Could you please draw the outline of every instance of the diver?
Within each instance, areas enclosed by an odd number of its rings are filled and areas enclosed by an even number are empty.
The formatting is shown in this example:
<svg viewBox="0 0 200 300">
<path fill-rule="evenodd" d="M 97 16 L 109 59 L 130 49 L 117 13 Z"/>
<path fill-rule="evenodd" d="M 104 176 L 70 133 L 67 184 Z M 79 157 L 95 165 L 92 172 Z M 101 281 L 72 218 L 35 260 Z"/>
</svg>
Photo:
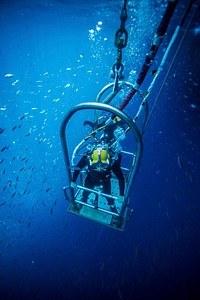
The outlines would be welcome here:
<svg viewBox="0 0 200 300">
<path fill-rule="evenodd" d="M 125 186 L 124 177 L 120 166 L 122 157 L 121 153 L 113 153 L 116 155 L 110 154 L 108 145 L 104 141 L 104 139 L 102 139 L 100 144 L 93 147 L 93 149 L 84 154 L 78 163 L 76 168 L 73 174 L 71 185 L 72 189 L 76 187 L 76 181 L 80 172 L 84 168 L 88 167 L 88 174 L 85 180 L 85 187 L 92 189 L 96 186 L 100 187 L 102 192 L 106 194 L 111 195 L 111 172 L 113 172 L 119 181 L 119 201 L 123 201 L 124 196 L 124 192 Z M 113 199 L 107 198 L 108 204 L 110 207 L 110 211 L 118 213 Z M 86 203 L 90 192 L 84 190 L 83 192 L 81 201 Z M 80 210 L 82 206 L 79 206 Z"/>
</svg>

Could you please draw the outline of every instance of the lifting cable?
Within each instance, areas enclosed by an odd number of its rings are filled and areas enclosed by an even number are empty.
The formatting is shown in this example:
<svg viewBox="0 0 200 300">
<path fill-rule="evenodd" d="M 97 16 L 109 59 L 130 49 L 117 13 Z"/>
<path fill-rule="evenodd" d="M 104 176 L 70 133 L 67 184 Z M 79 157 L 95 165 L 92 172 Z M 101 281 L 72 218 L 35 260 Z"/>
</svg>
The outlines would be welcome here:
<svg viewBox="0 0 200 300">
<path fill-rule="evenodd" d="M 176 28 L 167 48 L 162 59 L 157 71 L 154 76 L 154 78 L 151 83 L 145 95 L 136 115 L 133 120 L 135 122 L 139 116 L 141 111 L 142 111 L 144 105 L 147 101 L 147 99 L 155 83 L 158 76 L 163 69 L 163 66 L 166 61 L 168 55 L 171 48 L 177 37 L 181 27 L 183 25 L 186 18 L 190 10 L 192 5 L 195 0 L 191 0 L 188 4 L 188 5 L 177 27 Z M 147 125 L 158 101 L 158 99 L 166 81 L 175 59 L 182 44 L 185 36 L 187 32 L 196 13 L 197 9 L 196 10 L 193 16 L 192 16 L 188 26 L 178 47 L 175 56 L 174 54 L 174 59 L 171 64 L 170 68 L 162 84 L 162 87 L 159 92 L 154 102 L 153 107 L 148 118 L 145 123 L 144 130 L 147 126 Z M 143 129 L 142 135 L 144 133 Z"/>
<path fill-rule="evenodd" d="M 159 67 L 156 73 L 152 82 L 149 87 L 147 92 L 150 93 L 159 74 L 162 70 L 162 68 L 164 64 L 165 63 L 170 50 L 178 35 L 181 27 L 183 25 L 186 18 L 189 12 L 192 5 L 195 0 L 190 0 L 181 20 L 175 30 L 173 35 L 165 52 Z M 188 26 L 184 35 L 184 38 L 189 28 Z M 193 16 L 190 22 L 190 24 L 193 18 Z M 191 24 L 187 25 L 190 26 L 190 25 Z"/>
<path fill-rule="evenodd" d="M 128 104 L 134 95 L 138 90 L 140 86 L 143 82 L 154 60 L 156 54 L 164 36 L 166 32 L 170 21 L 174 11 L 177 4 L 177 0 L 169 0 L 166 10 L 162 18 L 158 28 L 155 35 L 154 35 L 151 47 L 149 53 L 146 54 L 146 58 L 138 77 L 135 82 L 134 86 L 127 96 L 121 104 L 118 109 L 123 110 Z"/>
<path fill-rule="evenodd" d="M 194 18 L 198 10 L 199 4 L 200 6 L 200 0 L 199 2 L 194 10 L 189 22 L 180 42 L 174 55 L 172 61 L 164 79 L 158 93 L 145 125 L 144 131 L 145 130 L 153 113 L 156 106 L 161 93 L 168 78 L 170 72 L 173 66 L 178 54 L 186 36 Z M 148 96 L 152 89 L 156 79 L 161 71 L 164 64 L 168 55 L 169 51 L 177 36 L 191 8 L 195 0 L 190 0 L 183 16 L 179 24 L 176 28 L 174 33 L 168 46 L 162 60 L 155 77 L 149 87 L 147 91 Z"/>
</svg>

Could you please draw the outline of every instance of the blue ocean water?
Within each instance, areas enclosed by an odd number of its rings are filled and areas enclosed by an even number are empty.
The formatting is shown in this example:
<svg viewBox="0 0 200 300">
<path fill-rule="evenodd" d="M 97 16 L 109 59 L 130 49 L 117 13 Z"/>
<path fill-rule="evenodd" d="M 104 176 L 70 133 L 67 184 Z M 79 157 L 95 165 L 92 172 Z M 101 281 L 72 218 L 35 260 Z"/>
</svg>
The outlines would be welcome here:
<svg viewBox="0 0 200 300">
<path fill-rule="evenodd" d="M 155 99 L 182 37 L 185 31 L 186 35 L 143 137 L 144 151 L 141 165 L 132 190 L 131 204 L 134 209 L 133 218 L 126 224 L 124 232 L 119 232 L 99 224 L 67 213 L 68 204 L 64 198 L 63 186 L 67 185 L 65 166 L 59 134 L 60 126 L 64 115 L 73 105 L 87 101 L 95 101 L 98 92 L 106 85 L 111 82 L 110 71 L 116 60 L 116 49 L 114 45 L 114 35 L 120 24 L 120 15 L 123 1 L 117 0 L 66 1 L 50 0 L 13 1 L 3 0 L 0 5 L 1 42 L 0 75 L 0 266 L 0 299 L 120 299 L 199 299 L 200 237 L 200 224 L 199 220 L 200 204 L 200 148 L 199 135 L 200 131 L 199 76 L 200 41 L 199 36 L 199 8 L 187 32 L 187 27 L 192 14 L 198 3 L 194 4 L 169 55 L 168 59 L 149 97 L 150 108 Z M 128 45 L 123 51 L 124 74 L 126 80 L 134 83 L 150 47 L 153 35 L 158 26 L 167 4 L 166 0 L 152 1 L 128 1 L 128 18 L 126 25 L 129 35 Z M 154 66 L 160 62 L 172 35 L 189 1 L 179 1 L 163 42 L 156 56 L 156 61 Z M 80 142 L 83 122 L 88 116 L 83 113 L 80 119 L 74 120 L 71 142 L 72 147 Z M 141 88 L 145 92 L 152 79 L 152 75 L 148 74 Z M 126 111 L 130 112 L 134 107 L 132 101 Z"/>
</svg>

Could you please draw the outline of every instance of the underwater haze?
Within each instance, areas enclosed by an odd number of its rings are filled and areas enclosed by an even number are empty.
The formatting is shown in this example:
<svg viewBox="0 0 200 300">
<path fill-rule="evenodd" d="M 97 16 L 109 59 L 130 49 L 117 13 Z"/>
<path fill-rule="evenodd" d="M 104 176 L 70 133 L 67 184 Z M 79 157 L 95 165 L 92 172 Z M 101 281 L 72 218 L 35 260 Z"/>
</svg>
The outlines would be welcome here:
<svg viewBox="0 0 200 300">
<path fill-rule="evenodd" d="M 200 138 L 200 13 L 199 0 L 194 2 L 177 39 L 171 49 L 167 60 L 148 99 L 151 110 L 169 67 L 173 64 L 143 136 L 144 150 L 141 164 L 132 189 L 130 203 L 135 212 L 122 233 L 118 231 L 67 212 L 69 204 L 64 198 L 63 187 L 68 185 L 66 171 L 59 133 L 64 115 L 76 104 L 94 101 L 100 90 L 113 80 L 110 76 L 110 71 L 116 60 L 117 51 L 114 45 L 115 34 L 120 25 L 120 14 L 124 2 L 120 0 L 62 0 L 5 0 L 0 3 L 1 46 L 0 67 L 0 300 L 21 299 L 38 300 L 43 299 L 72 300 L 113 299 L 117 300 L 142 299 L 200 299 Z M 127 15 L 126 28 L 129 34 L 127 47 L 123 49 L 122 58 L 125 80 L 134 83 L 140 71 L 160 21 L 167 5 L 167 0 L 131 0 L 127 2 Z M 156 69 L 189 2 L 179 0 L 166 34 L 151 69 Z M 73 123 L 72 135 L 67 138 L 71 146 L 80 142 L 83 122 L 88 116 L 83 113 L 82 120 L 78 119 Z M 153 72 L 149 71 L 140 89 L 146 91 L 153 78 Z M 130 114 L 134 105 L 132 100 L 125 111 Z"/>
</svg>

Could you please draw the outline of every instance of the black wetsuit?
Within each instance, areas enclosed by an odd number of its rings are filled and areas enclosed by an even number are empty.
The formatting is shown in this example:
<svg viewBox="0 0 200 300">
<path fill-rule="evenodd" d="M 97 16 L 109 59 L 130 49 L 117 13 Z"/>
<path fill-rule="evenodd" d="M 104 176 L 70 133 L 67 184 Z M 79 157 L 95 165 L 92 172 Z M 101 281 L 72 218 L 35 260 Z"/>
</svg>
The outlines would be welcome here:
<svg viewBox="0 0 200 300">
<path fill-rule="evenodd" d="M 81 169 L 82 169 L 88 165 L 89 173 L 86 178 L 85 181 L 85 187 L 92 189 L 97 185 L 101 185 L 102 183 L 103 189 L 103 193 L 105 193 L 111 195 L 111 184 L 110 180 L 111 176 L 111 169 L 119 181 L 119 185 L 120 193 L 121 196 L 124 196 L 124 187 L 125 189 L 124 177 L 122 171 L 120 167 L 122 157 L 120 152 L 116 161 L 115 159 L 104 171 L 98 171 L 94 169 L 90 166 L 88 156 L 87 154 L 83 156 L 80 160 L 77 165 L 78 169 L 75 170 L 73 176 L 72 181 L 76 183 L 76 181 Z M 87 197 L 88 199 L 89 192 L 85 191 L 83 193 L 83 198 L 86 202 Z M 109 205 L 110 205 L 114 204 L 114 200 L 112 199 L 108 199 L 108 201 Z"/>
</svg>

